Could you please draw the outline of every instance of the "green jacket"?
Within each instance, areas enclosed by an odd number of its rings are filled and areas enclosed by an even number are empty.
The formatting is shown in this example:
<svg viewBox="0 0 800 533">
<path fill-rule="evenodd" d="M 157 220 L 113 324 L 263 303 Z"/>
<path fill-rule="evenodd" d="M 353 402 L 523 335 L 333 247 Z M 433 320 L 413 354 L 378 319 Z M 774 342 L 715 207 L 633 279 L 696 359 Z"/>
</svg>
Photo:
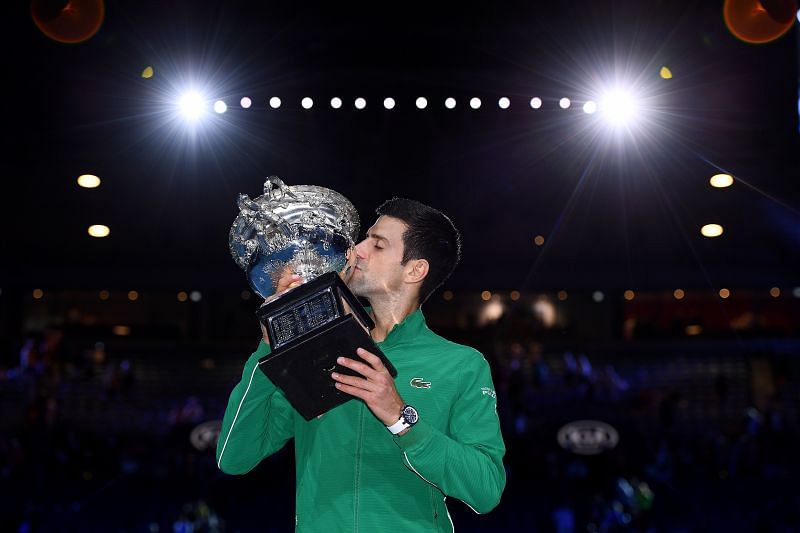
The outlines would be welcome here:
<svg viewBox="0 0 800 533">
<path fill-rule="evenodd" d="M 225 414 L 217 448 L 218 467 L 227 474 L 245 474 L 263 459 L 281 449 L 290 438 L 295 438 L 296 474 L 296 532 L 454 531 L 445 502 L 446 495 L 461 500 L 478 513 L 486 513 L 498 504 L 507 479 L 502 460 L 505 450 L 496 409 L 496 396 L 488 362 L 476 350 L 443 339 L 428 328 L 421 310 L 417 310 L 390 331 L 386 339 L 378 344 L 397 369 L 396 387 L 403 400 L 418 410 L 421 420 L 402 436 L 394 437 L 360 399 L 351 400 L 314 420 L 306 421 L 257 366 L 257 360 L 271 351 L 263 341 L 245 364 L 242 380 L 232 391 Z"/>
</svg>

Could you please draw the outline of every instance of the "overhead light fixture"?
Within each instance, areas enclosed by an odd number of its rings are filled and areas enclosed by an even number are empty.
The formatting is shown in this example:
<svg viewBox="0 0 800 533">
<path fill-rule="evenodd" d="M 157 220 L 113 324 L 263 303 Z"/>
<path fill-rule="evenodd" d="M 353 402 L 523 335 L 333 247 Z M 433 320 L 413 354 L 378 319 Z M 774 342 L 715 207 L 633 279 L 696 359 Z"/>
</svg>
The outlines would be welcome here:
<svg viewBox="0 0 800 533">
<path fill-rule="evenodd" d="M 87 231 L 89 235 L 93 237 L 100 238 L 107 237 L 110 233 L 110 227 L 100 224 L 90 225 Z"/>
<path fill-rule="evenodd" d="M 178 108 L 184 119 L 191 123 L 196 122 L 204 116 L 206 112 L 206 99 L 198 91 L 190 90 L 181 95 L 178 101 Z"/>
<path fill-rule="evenodd" d="M 717 237 L 723 234 L 724 230 L 722 226 L 718 224 L 705 224 L 701 229 L 701 234 L 706 237 L 712 238 Z"/>
<path fill-rule="evenodd" d="M 637 116 L 639 109 L 639 105 L 636 98 L 629 90 L 623 89 L 613 89 L 603 95 L 599 102 L 598 106 L 601 116 L 613 127 L 624 127 L 629 125 Z"/>
<path fill-rule="evenodd" d="M 712 176 L 709 181 L 712 186 L 716 188 L 724 188 L 728 187 L 732 185 L 734 180 L 732 176 L 728 174 L 724 173 L 720 173 Z"/>
<path fill-rule="evenodd" d="M 94 188 L 98 187 L 101 183 L 100 178 L 95 175 L 87 174 L 83 174 L 78 177 L 77 182 L 80 187 L 87 188 Z"/>
</svg>

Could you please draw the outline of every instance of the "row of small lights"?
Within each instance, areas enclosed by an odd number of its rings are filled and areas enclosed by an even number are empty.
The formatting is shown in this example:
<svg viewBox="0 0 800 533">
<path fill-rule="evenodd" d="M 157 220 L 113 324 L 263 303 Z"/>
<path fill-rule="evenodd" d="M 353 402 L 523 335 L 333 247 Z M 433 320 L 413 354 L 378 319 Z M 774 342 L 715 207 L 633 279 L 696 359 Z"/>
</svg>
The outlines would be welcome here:
<svg viewBox="0 0 800 533">
<path fill-rule="evenodd" d="M 199 291 L 193 291 L 189 292 L 183 291 L 179 291 L 176 296 L 177 301 L 181 302 L 185 302 L 189 300 L 193 302 L 199 302 L 202 298 L 202 293 Z M 32 297 L 37 300 L 43 299 L 45 292 L 41 289 L 37 288 L 32 291 Z M 127 292 L 127 299 L 131 301 L 137 301 L 139 298 L 139 292 L 135 290 L 131 290 Z M 111 296 L 110 292 L 107 290 L 102 290 L 98 292 L 98 298 L 103 301 L 109 300 Z M 250 291 L 242 291 L 241 296 L 242 300 L 249 300 L 251 296 Z"/>
<path fill-rule="evenodd" d="M 497 300 L 500 295 L 487 290 L 481 292 L 480 296 L 483 301 Z M 686 293 L 683 289 L 678 288 L 673 291 L 673 297 L 677 300 L 685 299 Z M 594 291 L 592 294 L 592 299 L 597 302 L 602 302 L 605 298 L 605 294 L 601 291 Z M 626 289 L 623 293 L 623 298 L 628 301 L 634 300 L 636 295 L 635 291 Z M 731 295 L 731 291 L 726 288 L 721 288 L 718 292 L 718 296 L 722 299 L 728 299 Z M 442 298 L 446 301 L 452 301 L 456 295 L 451 290 L 447 290 L 442 293 Z M 771 297 L 776 298 L 781 297 L 781 289 L 778 287 L 773 287 L 768 290 Z M 569 296 L 567 291 L 562 290 L 557 292 L 556 297 L 561 301 L 566 301 Z M 509 293 L 510 300 L 515 301 L 519 300 L 521 296 L 520 291 L 514 290 Z M 792 292 L 794 298 L 800 298 L 800 287 L 795 287 Z"/>
<path fill-rule="evenodd" d="M 592 100 L 587 100 L 582 107 L 583 111 L 588 114 L 594 114 L 598 109 L 598 104 Z M 214 102 L 213 107 L 214 111 L 219 114 L 225 113 L 228 109 L 227 103 L 220 99 Z M 189 100 L 183 102 L 182 106 L 187 107 L 191 105 L 202 106 L 202 98 L 198 95 L 190 95 Z M 497 101 L 497 106 L 503 110 L 511 108 L 511 99 L 507 97 L 500 97 Z M 268 99 L 268 106 L 273 109 L 279 109 L 283 103 L 280 97 L 274 96 Z M 367 100 L 362 97 L 354 98 L 353 105 L 356 110 L 364 110 L 367 105 Z M 539 97 L 532 97 L 528 103 L 533 110 L 542 108 L 544 101 Z M 388 97 L 383 100 L 383 107 L 388 110 L 394 109 L 398 103 L 393 97 Z M 414 101 L 417 109 L 426 109 L 430 103 L 426 97 L 419 97 Z M 474 110 L 480 109 L 483 103 L 480 97 L 471 97 L 468 106 Z M 302 108 L 308 110 L 314 106 L 314 100 L 310 97 L 304 97 L 299 101 Z M 337 109 L 342 108 L 344 104 L 343 100 L 337 96 L 330 99 L 330 108 Z M 562 109 L 569 109 L 572 105 L 571 98 L 563 97 L 558 100 L 558 106 Z M 252 107 L 253 103 L 252 99 L 246 96 L 241 98 L 239 104 L 244 110 Z M 444 100 L 444 107 L 453 110 L 457 105 L 457 100 L 451 96 Z"/>
<path fill-rule="evenodd" d="M 192 90 L 182 95 L 178 101 L 178 107 L 185 116 L 193 121 L 205 112 L 206 101 L 205 97 L 196 91 Z M 593 100 L 584 101 L 582 108 L 586 114 L 595 114 L 603 104 L 612 107 L 616 106 L 616 97 L 612 96 L 599 105 Z M 223 99 L 217 99 L 211 108 L 220 115 L 228 110 L 228 105 Z M 511 108 L 511 98 L 504 96 L 497 99 L 497 107 L 504 110 Z M 284 104 L 279 96 L 273 96 L 268 99 L 268 104 L 271 109 L 278 109 Z M 300 104 L 303 109 L 308 110 L 314 107 L 315 103 L 313 98 L 306 96 L 300 99 Z M 387 97 L 383 99 L 383 107 L 387 110 L 393 110 L 398 104 L 394 97 Z M 415 106 L 419 109 L 426 109 L 430 103 L 426 96 L 420 96 L 415 99 Z M 353 100 L 354 109 L 361 110 L 367 108 L 367 98 L 358 97 Z M 469 107 L 475 110 L 482 108 L 483 102 L 480 97 L 471 97 L 468 102 Z M 544 101 L 539 97 L 533 97 L 527 102 L 532 109 L 539 109 L 543 107 Z M 336 96 L 330 99 L 330 107 L 334 109 L 340 109 L 345 105 L 342 98 Z M 244 96 L 239 100 L 239 104 L 242 109 L 250 109 L 254 103 L 250 97 Z M 443 100 L 444 107 L 451 110 L 456 108 L 457 104 L 456 98 L 448 97 Z M 558 100 L 558 106 L 562 109 L 568 109 L 573 105 L 569 97 L 563 97 Z M 667 66 L 661 66 L 659 76 L 665 80 L 672 79 L 672 73 Z M 154 74 L 152 67 L 146 67 L 142 73 L 143 78 L 152 78 Z"/>
<path fill-rule="evenodd" d="M 202 294 L 198 291 L 179 291 L 176 297 L 177 301 L 182 302 L 190 301 L 199 302 L 202 298 Z M 481 300 L 488 301 L 501 295 L 485 290 L 480 293 Z M 687 295 L 683 289 L 677 288 L 673 292 L 674 299 L 681 300 Z M 731 290 L 722 287 L 718 292 L 719 298 L 726 299 L 731 296 Z M 630 301 L 635 298 L 635 291 L 626 289 L 623 293 L 623 299 Z M 38 300 L 44 298 L 44 290 L 37 288 L 32 291 L 33 298 Z M 773 287 L 768 290 L 771 297 L 779 298 L 782 292 L 779 287 Z M 447 290 L 442 293 L 442 298 L 446 301 L 452 301 L 455 295 L 453 291 Z M 110 291 L 102 290 L 97 294 L 100 300 L 106 301 L 110 299 Z M 521 292 L 513 289 L 509 294 L 509 298 L 513 301 L 520 300 Z M 136 301 L 139 297 L 138 291 L 132 290 L 127 293 L 127 300 Z M 595 291 L 592 296 L 595 301 L 599 302 L 604 300 L 605 296 L 602 291 Z M 245 290 L 240 293 L 241 299 L 246 301 L 252 299 L 252 292 Z M 562 301 L 568 300 L 568 291 L 557 291 L 557 298 Z M 800 298 L 800 287 L 795 287 L 792 292 L 794 297 Z"/>
</svg>

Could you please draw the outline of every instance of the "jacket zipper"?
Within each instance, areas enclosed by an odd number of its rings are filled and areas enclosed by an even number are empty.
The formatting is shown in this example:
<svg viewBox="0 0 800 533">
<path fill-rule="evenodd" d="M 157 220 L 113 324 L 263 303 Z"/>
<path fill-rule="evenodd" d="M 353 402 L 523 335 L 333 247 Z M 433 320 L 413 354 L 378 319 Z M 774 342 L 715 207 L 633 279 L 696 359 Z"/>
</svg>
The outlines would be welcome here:
<svg viewBox="0 0 800 533">
<path fill-rule="evenodd" d="M 438 514 L 436 506 L 436 498 L 435 493 L 433 487 L 429 487 L 429 491 L 433 513 L 433 519 L 434 527 L 435 531 L 439 531 L 438 522 Z"/>
</svg>

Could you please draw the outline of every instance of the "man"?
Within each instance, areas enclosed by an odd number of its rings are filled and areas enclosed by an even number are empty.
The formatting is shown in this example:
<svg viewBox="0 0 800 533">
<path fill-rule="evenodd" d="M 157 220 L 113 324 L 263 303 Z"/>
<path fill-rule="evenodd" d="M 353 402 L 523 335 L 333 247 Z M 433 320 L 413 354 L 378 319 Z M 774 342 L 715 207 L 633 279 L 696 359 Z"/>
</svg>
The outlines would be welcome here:
<svg viewBox="0 0 800 533">
<path fill-rule="evenodd" d="M 331 374 L 336 387 L 356 398 L 308 422 L 293 409 L 279 389 L 257 368 L 257 361 L 271 351 L 264 341 L 246 363 L 241 382 L 233 389 L 223 422 L 217 449 L 218 466 L 225 473 L 244 474 L 295 437 L 296 472 L 296 531 L 355 531 L 374 532 L 453 531 L 453 526 L 444 500 L 447 495 L 461 500 L 478 513 L 488 512 L 498 504 L 506 479 L 502 458 L 505 452 L 496 410 L 496 397 L 488 363 L 478 351 L 440 338 L 427 327 L 420 305 L 449 277 L 460 257 L 460 234 L 443 213 L 415 201 L 395 198 L 377 208 L 378 219 L 350 255 L 351 270 L 345 279 L 353 293 L 368 300 L 375 326 L 370 335 L 399 372 L 394 381 L 378 357 L 360 348 L 356 358 L 340 358 L 339 364 L 356 371 L 361 377 Z M 283 276 L 277 289 L 283 291 L 302 282 L 298 276 Z"/>
</svg>

